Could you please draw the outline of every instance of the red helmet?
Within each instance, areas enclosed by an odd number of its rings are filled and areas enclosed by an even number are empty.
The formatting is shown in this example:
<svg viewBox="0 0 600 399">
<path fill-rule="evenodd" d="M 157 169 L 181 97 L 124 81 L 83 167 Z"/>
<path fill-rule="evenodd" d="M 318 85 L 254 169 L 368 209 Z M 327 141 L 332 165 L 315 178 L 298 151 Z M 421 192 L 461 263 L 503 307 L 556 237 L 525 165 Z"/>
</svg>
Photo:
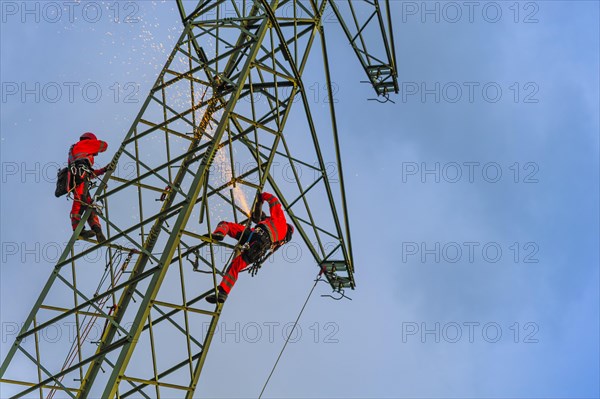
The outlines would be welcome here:
<svg viewBox="0 0 600 399">
<path fill-rule="evenodd" d="M 90 132 L 86 132 L 80 136 L 80 140 L 90 139 L 93 140 L 97 140 L 97 138 L 94 134 Z"/>
</svg>

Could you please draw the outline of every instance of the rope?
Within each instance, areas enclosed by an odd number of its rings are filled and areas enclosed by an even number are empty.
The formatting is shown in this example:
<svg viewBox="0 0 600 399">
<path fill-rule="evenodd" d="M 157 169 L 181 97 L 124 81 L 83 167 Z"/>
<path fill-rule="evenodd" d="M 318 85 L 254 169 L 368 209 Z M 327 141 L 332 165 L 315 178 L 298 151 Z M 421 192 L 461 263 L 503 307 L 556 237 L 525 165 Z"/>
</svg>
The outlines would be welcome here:
<svg viewBox="0 0 600 399">
<path fill-rule="evenodd" d="M 61 372 L 72 365 L 81 349 L 82 344 L 84 343 L 91 331 L 95 322 L 98 319 L 99 315 L 87 316 L 92 306 L 91 303 L 86 310 L 86 314 L 80 324 L 83 328 L 81 332 L 73 342 L 61 370 Z M 109 257 L 107 251 L 105 255 L 107 262 L 104 273 L 96 291 L 94 297 L 98 294 L 102 286 L 107 279 L 109 271 L 117 259 L 120 265 L 123 254 L 119 249 L 116 253 Z M 108 289 L 113 288 L 119 281 L 131 259 L 132 253 L 131 251 L 115 275 L 114 279 L 109 285 Z M 99 301 L 97 307 L 102 308 L 108 301 L 111 296 L 106 296 Z M 55 386 L 48 392 L 47 399 L 52 399 L 56 393 L 57 389 Z M 112 305 L 108 315 L 110 316 L 116 305 Z M 59 384 L 66 375 L 62 375 L 58 380 Z M 105 329 L 108 321 L 107 319 L 105 323 Z"/>
<path fill-rule="evenodd" d="M 322 270 L 317 276 L 315 283 L 310 291 L 302 308 L 290 332 L 287 337 L 286 341 L 283 346 L 275 363 L 262 389 L 258 399 L 261 399 L 264 392 L 270 380 L 287 345 L 292 334 L 295 329 L 298 322 L 317 284 L 320 280 L 320 277 L 323 272 Z"/>
</svg>

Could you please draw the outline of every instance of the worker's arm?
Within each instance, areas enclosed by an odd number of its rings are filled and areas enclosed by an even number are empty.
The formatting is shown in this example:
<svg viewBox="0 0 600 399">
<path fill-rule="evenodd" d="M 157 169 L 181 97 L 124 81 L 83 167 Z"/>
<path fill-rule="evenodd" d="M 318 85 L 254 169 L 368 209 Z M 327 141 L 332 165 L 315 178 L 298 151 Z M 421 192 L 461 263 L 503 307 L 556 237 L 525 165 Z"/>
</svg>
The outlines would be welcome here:
<svg viewBox="0 0 600 399">
<path fill-rule="evenodd" d="M 285 216 L 283 212 L 282 207 L 279 201 L 276 197 L 269 193 L 263 192 L 261 195 L 261 199 L 269 204 L 270 210 L 270 217 L 276 220 L 282 220 L 285 224 Z"/>
<path fill-rule="evenodd" d="M 100 176 L 111 170 L 113 170 L 113 168 L 111 164 L 109 164 L 102 168 L 94 170 L 94 174 L 97 176 Z"/>
<path fill-rule="evenodd" d="M 93 154 L 94 156 L 101 152 L 105 152 L 107 150 L 108 146 L 106 142 L 101 140 L 95 140 L 85 140 L 81 142 L 82 150 L 89 154 Z M 108 166 L 102 168 L 94 170 L 94 175 L 99 176 L 105 174 L 109 170 Z"/>
<path fill-rule="evenodd" d="M 101 152 L 105 152 L 107 150 L 108 146 L 106 142 L 101 140 L 84 140 L 79 143 L 80 148 L 79 149 L 89 154 L 97 154 Z"/>
<path fill-rule="evenodd" d="M 107 142 L 100 140 L 91 140 L 93 141 L 95 146 L 97 145 L 97 149 L 98 148 L 95 152 L 96 154 L 101 152 L 105 152 L 107 150 L 108 146 Z"/>
</svg>

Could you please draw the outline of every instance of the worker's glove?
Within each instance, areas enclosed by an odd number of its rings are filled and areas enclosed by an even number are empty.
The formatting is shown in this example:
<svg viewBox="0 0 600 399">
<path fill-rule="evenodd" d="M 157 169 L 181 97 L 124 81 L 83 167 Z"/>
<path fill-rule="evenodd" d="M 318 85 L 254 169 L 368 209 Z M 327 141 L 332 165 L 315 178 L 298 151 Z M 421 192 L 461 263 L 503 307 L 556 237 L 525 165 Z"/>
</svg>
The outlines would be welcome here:
<svg viewBox="0 0 600 399">
<path fill-rule="evenodd" d="M 263 219 L 264 211 L 263 213 L 262 208 L 263 202 L 262 195 L 259 191 L 257 198 L 254 208 L 251 215 L 251 218 L 254 223 L 258 223 Z"/>
<path fill-rule="evenodd" d="M 116 166 L 116 165 L 113 160 L 113 162 L 112 162 L 105 166 L 105 172 L 114 171 Z"/>
<path fill-rule="evenodd" d="M 106 172 L 113 171 L 116 169 L 117 160 L 116 158 L 112 158 L 114 159 L 105 167 L 106 171 Z"/>
<path fill-rule="evenodd" d="M 257 224 L 259 223 L 266 218 L 266 214 L 262 211 L 260 207 L 256 207 L 256 208 L 252 213 L 251 218 L 254 223 Z"/>
</svg>

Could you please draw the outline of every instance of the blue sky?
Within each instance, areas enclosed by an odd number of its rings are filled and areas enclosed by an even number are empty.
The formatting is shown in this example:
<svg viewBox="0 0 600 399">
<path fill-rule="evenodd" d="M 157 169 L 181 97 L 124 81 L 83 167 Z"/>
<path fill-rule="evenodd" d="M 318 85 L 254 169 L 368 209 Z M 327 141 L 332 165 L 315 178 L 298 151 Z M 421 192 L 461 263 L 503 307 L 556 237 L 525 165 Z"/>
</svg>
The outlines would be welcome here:
<svg viewBox="0 0 600 399">
<path fill-rule="evenodd" d="M 302 337 L 288 346 L 264 397 L 391 398 L 467 397 L 478 398 L 590 398 L 599 396 L 599 160 L 599 2 L 571 1 L 479 3 L 469 21 L 469 10 L 462 3 L 457 23 L 449 3 L 426 3 L 440 10 L 439 22 L 423 9 L 425 3 L 392 1 L 399 75 L 402 92 L 385 105 L 370 100 L 373 91 L 359 81 L 366 79 L 338 25 L 326 23 L 333 78 L 339 89 L 336 103 L 353 238 L 357 286 L 350 301 L 334 301 L 318 296 L 329 292 L 319 285 L 301 320 Z M 14 338 L 11 328 L 24 320 L 52 269 L 56 248 L 69 240 L 68 202 L 53 197 L 53 165 L 64 160 L 69 145 L 84 131 L 93 131 L 109 142 L 108 155 L 98 156 L 98 164 L 106 163 L 125 134 L 181 31 L 178 14 L 171 2 L 103 3 L 99 21 L 91 24 L 76 7 L 72 23 L 66 14 L 53 24 L 40 3 L 39 23 L 22 9 L 24 3 L 3 1 L 1 31 L 1 227 L 2 255 L 1 284 L 2 358 Z M 240 281 L 221 316 L 222 327 L 212 345 L 196 397 L 256 398 L 283 344 L 282 326 L 294 320 L 318 271 L 305 251 L 298 261 L 288 262 L 281 256 L 256 278 Z M 254 343 L 223 332 L 237 327 L 243 332 L 260 325 L 262 337 Z M 327 118 L 324 91 L 318 90 L 313 108 L 317 121 Z M 307 86 L 325 83 L 319 69 L 308 69 L 304 78 Z M 40 94 L 22 96 L 22 84 Z M 55 103 L 53 90 L 58 84 L 63 93 Z M 273 342 L 268 338 L 268 325 L 275 326 Z M 495 10 L 501 9 L 500 21 L 493 23 Z M 131 13 L 138 23 L 121 21 Z M 72 102 L 68 95 L 69 84 L 75 87 Z M 94 101 L 98 86 L 103 93 Z M 439 331 L 423 335 L 423 329 Z"/>
</svg>

